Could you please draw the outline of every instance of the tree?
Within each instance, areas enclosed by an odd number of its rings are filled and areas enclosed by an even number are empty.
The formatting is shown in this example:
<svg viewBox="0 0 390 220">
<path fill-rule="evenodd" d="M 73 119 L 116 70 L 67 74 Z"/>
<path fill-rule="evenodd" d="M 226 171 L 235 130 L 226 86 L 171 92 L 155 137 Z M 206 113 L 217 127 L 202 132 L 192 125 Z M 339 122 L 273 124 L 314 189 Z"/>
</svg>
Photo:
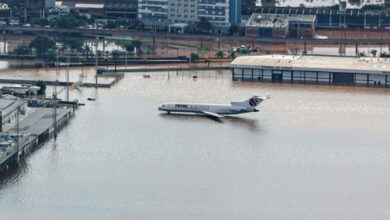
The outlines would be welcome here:
<svg viewBox="0 0 390 220">
<path fill-rule="evenodd" d="M 138 40 L 119 40 L 121 41 L 116 41 L 115 43 L 120 46 L 124 49 L 129 52 L 133 52 L 135 48 L 138 52 L 141 52 L 142 41 Z"/>
<path fill-rule="evenodd" d="M 221 65 L 222 60 L 221 60 L 224 56 L 224 52 L 220 50 L 216 52 L 216 57 L 219 58 L 220 63 L 220 67 Z"/>
<path fill-rule="evenodd" d="M 66 47 L 79 51 L 81 51 L 83 47 L 84 43 L 84 41 L 82 39 L 73 37 L 64 37 L 62 40 L 63 45 Z"/>
<path fill-rule="evenodd" d="M 29 46 L 25 45 L 22 45 L 18 46 L 18 47 L 14 49 L 13 54 L 18 55 L 26 55 L 31 53 L 31 48 Z"/>
<path fill-rule="evenodd" d="M 83 56 L 87 58 L 90 58 L 93 54 L 92 50 L 88 45 L 84 45 L 82 49 L 83 53 Z"/>
<path fill-rule="evenodd" d="M 62 16 L 58 17 L 52 21 L 52 26 L 59 28 L 77 28 L 81 26 L 83 26 L 87 24 L 87 20 L 85 17 L 77 15 L 65 15 L 67 16 Z"/>
<path fill-rule="evenodd" d="M 384 2 L 384 6 L 387 8 L 390 8 L 390 0 L 385 0 Z"/>
<path fill-rule="evenodd" d="M 199 55 L 196 53 L 192 52 L 190 55 L 191 62 L 195 63 L 199 61 Z"/>
<path fill-rule="evenodd" d="M 199 21 L 196 24 L 197 29 L 202 33 L 209 33 L 212 29 L 212 25 L 208 19 L 203 17 L 201 17 Z"/>
<path fill-rule="evenodd" d="M 377 53 L 377 50 L 375 49 L 373 49 L 369 52 L 374 56 L 372 57 L 376 57 Z"/>
<path fill-rule="evenodd" d="M 205 61 L 206 64 L 207 62 L 208 67 L 210 67 L 210 63 L 211 61 L 207 56 L 204 61 Z"/>
<path fill-rule="evenodd" d="M 118 58 L 122 55 L 123 52 L 118 50 L 113 50 L 111 53 L 111 55 L 114 61 L 115 71 L 116 73 L 117 69 L 117 62 Z"/>
<path fill-rule="evenodd" d="M 42 81 L 39 81 L 35 83 L 35 86 L 37 86 L 41 88 L 38 90 L 38 94 L 40 95 L 44 95 L 46 90 L 46 83 Z"/>
<path fill-rule="evenodd" d="M 29 46 L 35 49 L 39 55 L 44 55 L 49 49 L 53 49 L 57 46 L 56 45 L 55 41 L 50 38 L 46 37 L 48 36 L 38 35 L 30 42 Z"/>
</svg>

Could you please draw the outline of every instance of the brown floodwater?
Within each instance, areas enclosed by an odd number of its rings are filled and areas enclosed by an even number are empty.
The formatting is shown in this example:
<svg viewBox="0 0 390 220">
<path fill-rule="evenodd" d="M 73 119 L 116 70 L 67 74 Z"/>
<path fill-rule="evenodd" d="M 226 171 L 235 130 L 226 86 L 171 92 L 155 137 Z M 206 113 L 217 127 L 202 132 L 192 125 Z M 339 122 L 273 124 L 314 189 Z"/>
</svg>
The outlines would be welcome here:
<svg viewBox="0 0 390 220">
<path fill-rule="evenodd" d="M 71 122 L 59 135 L 56 141 L 51 140 L 21 163 L 20 168 L 0 180 L 0 219 L 159 219 L 254 219 L 390 219 L 389 205 L 390 197 L 390 122 L 390 90 L 367 88 L 232 82 L 230 74 L 211 72 L 199 73 L 188 72 L 179 74 L 155 73 L 149 79 L 143 78 L 143 73 L 129 74 L 112 89 L 86 89 L 71 91 L 71 96 L 87 104 L 80 108 Z M 261 104 L 259 113 L 248 114 L 225 118 L 219 121 L 199 116 L 168 115 L 157 111 L 158 105 L 169 101 L 225 103 L 245 99 L 252 95 L 270 95 L 271 99 Z M 89 97 L 97 98 L 95 102 L 86 102 Z M 191 77 L 195 74 L 199 75 L 196 81 Z"/>
</svg>

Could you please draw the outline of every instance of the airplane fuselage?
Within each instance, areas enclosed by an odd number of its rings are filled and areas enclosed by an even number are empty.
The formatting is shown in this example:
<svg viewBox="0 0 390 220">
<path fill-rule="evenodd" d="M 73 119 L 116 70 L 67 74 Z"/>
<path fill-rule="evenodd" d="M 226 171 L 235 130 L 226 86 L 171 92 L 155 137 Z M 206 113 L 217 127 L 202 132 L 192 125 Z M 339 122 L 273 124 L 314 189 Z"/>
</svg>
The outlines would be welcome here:
<svg viewBox="0 0 390 220">
<path fill-rule="evenodd" d="M 226 104 L 217 104 L 185 103 L 168 103 L 159 107 L 159 110 L 168 112 L 169 113 L 173 112 L 194 113 L 198 113 L 202 114 L 204 112 L 212 112 L 218 114 L 224 115 L 233 114 L 238 114 L 258 111 L 254 108 L 246 108 L 239 106 L 234 106 Z"/>
<path fill-rule="evenodd" d="M 229 104 L 216 104 L 194 103 L 168 103 L 161 105 L 158 109 L 162 111 L 165 111 L 169 113 L 173 112 L 190 113 L 194 113 L 220 118 L 224 116 L 222 115 L 239 114 L 251 112 L 255 112 L 259 111 L 255 108 L 263 101 L 269 97 L 265 97 L 253 96 L 248 99 L 244 101 L 238 102 L 232 102 Z"/>
</svg>

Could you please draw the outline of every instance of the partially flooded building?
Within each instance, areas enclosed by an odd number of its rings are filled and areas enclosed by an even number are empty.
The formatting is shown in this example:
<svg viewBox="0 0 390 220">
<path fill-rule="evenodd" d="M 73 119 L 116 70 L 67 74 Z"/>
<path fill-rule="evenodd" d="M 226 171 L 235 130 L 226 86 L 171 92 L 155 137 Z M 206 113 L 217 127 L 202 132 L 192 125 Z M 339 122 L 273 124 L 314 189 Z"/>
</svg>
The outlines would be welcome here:
<svg viewBox="0 0 390 220">
<path fill-rule="evenodd" d="M 236 58 L 231 64 L 233 80 L 285 83 L 299 83 L 320 84 L 343 85 L 355 85 L 390 88 L 390 59 L 386 58 L 366 57 L 347 57 L 325 56 L 312 56 L 274 55 L 262 55 L 260 56 L 241 56 Z"/>
</svg>

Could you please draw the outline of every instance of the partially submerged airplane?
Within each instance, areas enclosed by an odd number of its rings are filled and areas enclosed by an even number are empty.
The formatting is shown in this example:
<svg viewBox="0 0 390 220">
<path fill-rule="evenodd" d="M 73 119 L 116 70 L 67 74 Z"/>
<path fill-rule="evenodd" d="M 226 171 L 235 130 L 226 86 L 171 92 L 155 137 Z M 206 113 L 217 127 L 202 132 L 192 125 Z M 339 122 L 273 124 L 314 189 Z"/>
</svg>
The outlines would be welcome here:
<svg viewBox="0 0 390 220">
<path fill-rule="evenodd" d="M 239 114 L 253 112 L 258 112 L 259 110 L 255 108 L 263 101 L 269 98 L 269 97 L 252 96 L 252 97 L 244 101 L 240 102 L 231 102 L 231 104 L 217 104 L 195 103 L 167 103 L 162 105 L 158 108 L 160 111 L 164 111 L 169 114 L 173 112 L 184 113 L 194 113 L 212 117 L 217 118 L 222 118 L 226 115 Z"/>
</svg>

